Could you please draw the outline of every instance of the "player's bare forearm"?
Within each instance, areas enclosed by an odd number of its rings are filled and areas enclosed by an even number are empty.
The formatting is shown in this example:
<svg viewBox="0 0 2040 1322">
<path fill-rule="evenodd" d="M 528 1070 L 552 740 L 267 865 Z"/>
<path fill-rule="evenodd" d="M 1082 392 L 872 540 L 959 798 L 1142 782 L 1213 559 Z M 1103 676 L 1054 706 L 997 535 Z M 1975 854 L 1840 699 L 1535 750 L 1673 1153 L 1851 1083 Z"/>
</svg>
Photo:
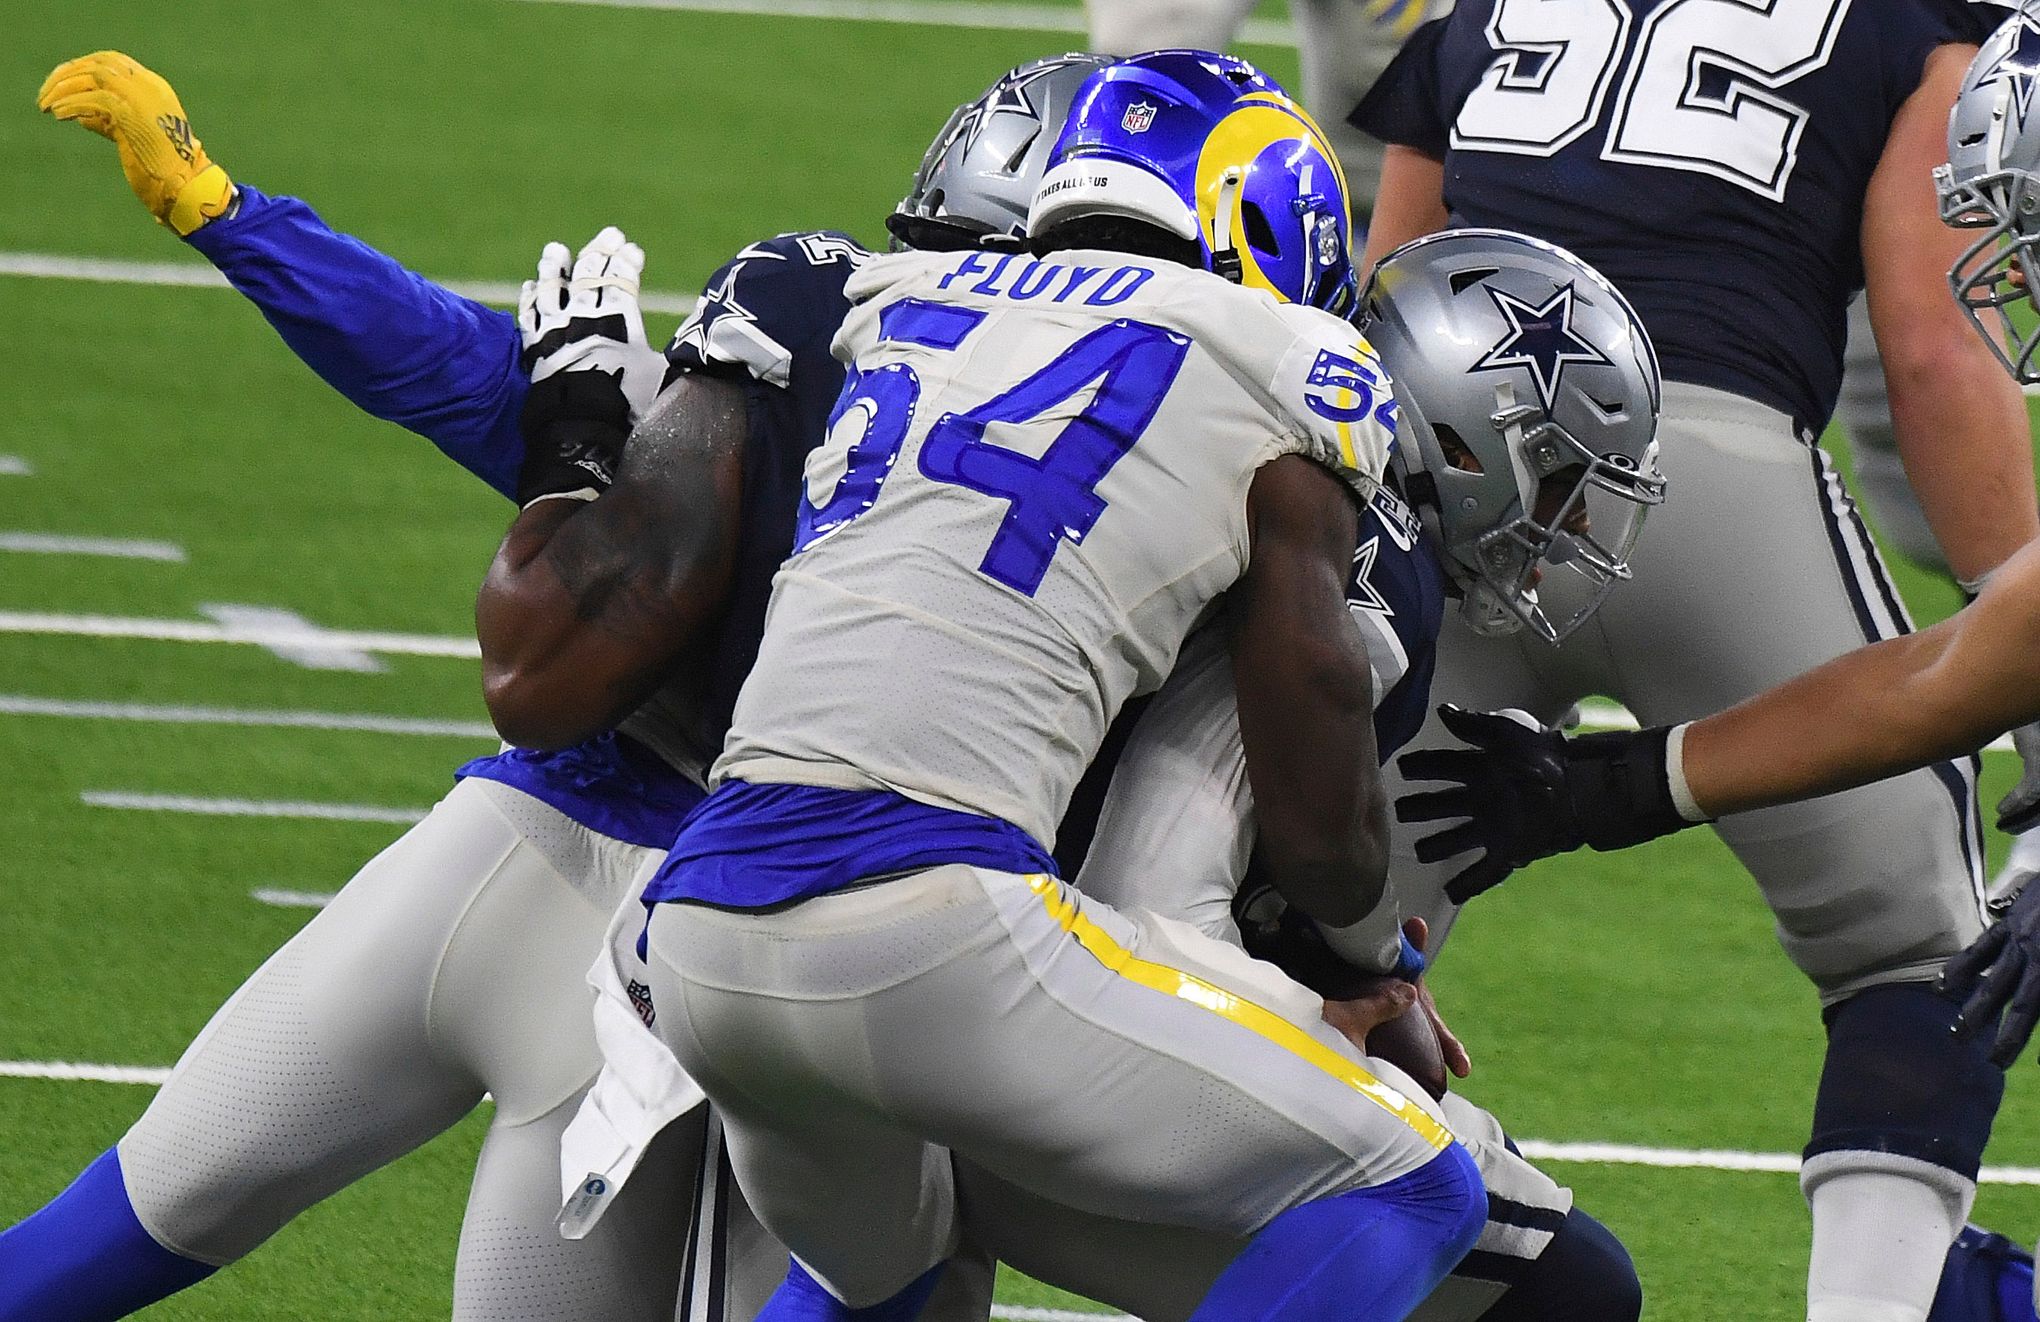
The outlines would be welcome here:
<svg viewBox="0 0 2040 1322">
<path fill-rule="evenodd" d="M 1391 143 L 1384 151 L 1381 183 L 1367 231 L 1365 252 L 1358 268 L 1363 283 L 1381 258 L 1403 243 L 1444 228 L 1449 218 L 1442 196 L 1443 162 L 1411 147 Z"/>
<path fill-rule="evenodd" d="M 1869 309 L 1886 373 L 1895 436 L 1907 476 L 1949 565 L 1961 580 L 1979 580 L 2040 533 L 2028 420 L 2022 394 L 1950 297 L 1944 275 L 1971 241 L 1971 233 L 1942 225 L 1931 177 L 1932 166 L 1945 159 L 1947 115 L 1974 47 L 1950 44 L 1931 56 L 1920 87 L 1899 111 L 1866 197 L 1862 237 Z"/>
<path fill-rule="evenodd" d="M 1282 896 L 1321 924 L 1346 927 L 1365 916 L 1382 896 L 1387 866 L 1387 821 L 1372 723 L 1372 681 L 1365 643 L 1348 612 L 1344 593 L 1359 527 L 1353 500 L 1343 483 L 1307 460 L 1288 455 L 1264 466 L 1256 476 L 1248 500 L 1253 552 L 1248 570 L 1230 595 L 1231 644 L 1242 741 L 1259 824 L 1258 855 Z"/>
<path fill-rule="evenodd" d="M 614 485 L 596 501 L 543 500 L 521 513 L 506 536 L 477 598 L 477 629 L 482 648 L 485 699 L 502 736 L 523 747 L 564 747 L 612 728 L 657 689 L 672 667 L 696 647 L 724 604 L 734 564 L 745 418 L 743 396 L 737 386 L 690 376 L 672 390 L 631 437 Z"/>
<path fill-rule="evenodd" d="M 2040 545 L 2031 545 L 2007 562 L 1973 605 L 1927 630 L 1860 649 L 1686 729 L 1682 768 L 1694 799 L 1709 815 L 1721 815 L 1849 789 L 1971 751 L 2008 729 L 2040 719 Z"/>
</svg>

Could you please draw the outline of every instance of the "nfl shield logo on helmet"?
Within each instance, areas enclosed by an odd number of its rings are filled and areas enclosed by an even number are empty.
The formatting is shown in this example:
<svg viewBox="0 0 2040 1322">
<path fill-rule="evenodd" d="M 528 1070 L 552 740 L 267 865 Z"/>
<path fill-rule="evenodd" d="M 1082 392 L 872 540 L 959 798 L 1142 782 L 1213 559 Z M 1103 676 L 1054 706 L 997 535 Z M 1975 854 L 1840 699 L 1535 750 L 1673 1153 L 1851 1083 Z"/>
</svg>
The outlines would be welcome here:
<svg viewBox="0 0 2040 1322">
<path fill-rule="evenodd" d="M 1122 128 L 1129 133 L 1141 133 L 1147 131 L 1153 123 L 1157 107 L 1153 104 L 1145 102 L 1137 102 L 1127 107 L 1122 118 Z"/>
</svg>

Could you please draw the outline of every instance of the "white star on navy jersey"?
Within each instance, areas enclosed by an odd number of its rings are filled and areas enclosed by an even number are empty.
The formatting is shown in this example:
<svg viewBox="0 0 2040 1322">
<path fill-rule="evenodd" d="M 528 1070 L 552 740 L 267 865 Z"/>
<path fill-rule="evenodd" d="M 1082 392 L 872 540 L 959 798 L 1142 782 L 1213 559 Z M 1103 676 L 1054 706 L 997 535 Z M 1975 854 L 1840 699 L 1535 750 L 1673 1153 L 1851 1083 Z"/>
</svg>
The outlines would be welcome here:
<svg viewBox="0 0 2040 1322">
<path fill-rule="evenodd" d="M 1594 345 L 1575 334 L 1571 326 L 1575 295 L 1571 282 L 1558 288 L 1547 302 L 1535 307 L 1491 285 L 1485 288 L 1510 325 L 1509 333 L 1468 370 L 1485 371 L 1521 366 L 1530 369 L 1543 406 L 1547 411 L 1552 407 L 1564 367 L 1571 362 L 1613 365 Z"/>
<path fill-rule="evenodd" d="M 743 321 L 755 323 L 755 315 L 736 300 L 734 288 L 745 263 L 740 260 L 731 262 L 721 283 L 703 291 L 690 317 L 675 337 L 673 348 L 690 345 L 703 361 L 709 358 L 708 344 L 710 331 L 715 322 L 725 316 L 731 316 Z"/>
<path fill-rule="evenodd" d="M 1376 536 L 1361 544 L 1356 551 L 1346 593 L 1349 610 L 1364 610 L 1386 617 L 1393 617 L 1395 612 L 1387 600 L 1371 581 L 1371 574 L 1380 550 L 1380 538 Z"/>
</svg>

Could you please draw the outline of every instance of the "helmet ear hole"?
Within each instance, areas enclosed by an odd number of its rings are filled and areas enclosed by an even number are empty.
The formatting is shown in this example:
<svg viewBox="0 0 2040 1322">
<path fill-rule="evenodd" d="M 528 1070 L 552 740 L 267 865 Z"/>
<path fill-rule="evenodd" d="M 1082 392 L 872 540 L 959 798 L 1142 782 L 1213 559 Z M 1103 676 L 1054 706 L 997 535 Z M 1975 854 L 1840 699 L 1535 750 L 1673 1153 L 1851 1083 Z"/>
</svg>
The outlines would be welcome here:
<svg viewBox="0 0 2040 1322">
<path fill-rule="evenodd" d="M 1448 463 L 1456 470 L 1476 474 L 1484 474 L 1486 470 L 1480 459 L 1451 426 L 1443 424 L 1434 424 L 1433 429 L 1442 452 Z"/>
<path fill-rule="evenodd" d="M 1251 200 L 1243 200 L 1240 205 L 1242 225 L 1249 245 L 1255 249 L 1279 258 L 1280 248 L 1274 231 L 1261 207 Z"/>
<path fill-rule="evenodd" d="M 1028 134 L 1010 154 L 1004 165 L 1004 172 L 1010 175 L 1017 175 L 1025 165 L 1029 153 L 1033 148 L 1041 133 L 1038 131 Z"/>
</svg>

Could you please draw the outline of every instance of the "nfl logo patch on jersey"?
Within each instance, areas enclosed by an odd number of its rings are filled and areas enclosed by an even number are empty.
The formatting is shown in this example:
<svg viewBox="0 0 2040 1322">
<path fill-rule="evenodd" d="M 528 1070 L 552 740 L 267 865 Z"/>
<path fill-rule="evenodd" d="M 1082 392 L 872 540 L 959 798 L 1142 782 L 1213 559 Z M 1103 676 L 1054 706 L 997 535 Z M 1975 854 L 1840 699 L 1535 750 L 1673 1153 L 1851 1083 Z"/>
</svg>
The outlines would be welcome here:
<svg viewBox="0 0 2040 1322">
<path fill-rule="evenodd" d="M 1129 106 L 1124 113 L 1122 120 L 1122 128 L 1129 133 L 1141 133 L 1146 131 L 1152 126 L 1157 108 L 1153 103 L 1138 102 Z"/>
</svg>

